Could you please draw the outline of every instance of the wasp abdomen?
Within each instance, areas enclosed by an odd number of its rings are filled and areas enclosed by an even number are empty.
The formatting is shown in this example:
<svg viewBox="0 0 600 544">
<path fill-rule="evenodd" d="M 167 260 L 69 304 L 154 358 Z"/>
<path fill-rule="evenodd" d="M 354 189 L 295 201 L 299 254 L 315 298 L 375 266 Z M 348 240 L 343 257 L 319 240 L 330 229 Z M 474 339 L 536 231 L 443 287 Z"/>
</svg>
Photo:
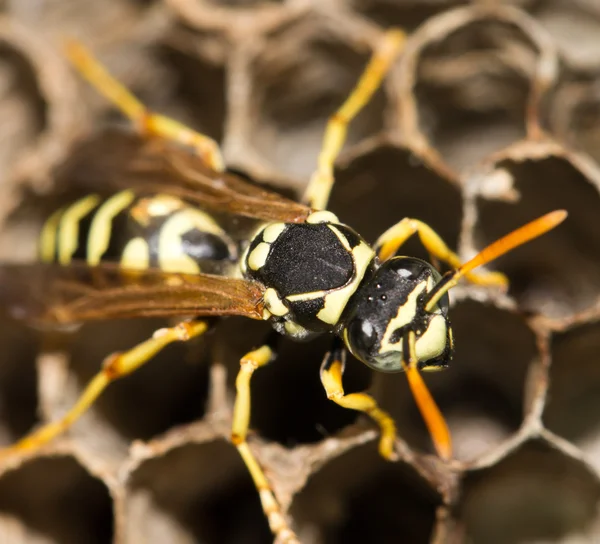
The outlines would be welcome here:
<svg viewBox="0 0 600 544">
<path fill-rule="evenodd" d="M 265 285 L 265 319 L 270 319 L 277 330 L 294 338 L 304 338 L 313 333 L 327 332 L 335 328 L 348 301 L 357 288 L 374 256 L 373 251 L 357 233 L 345 225 L 329 222 L 307 223 L 298 224 L 273 223 L 263 228 L 253 239 L 242 264 L 244 274 L 249 278 L 257 280 Z"/>
<path fill-rule="evenodd" d="M 97 195 L 89 195 L 58 211 L 50 217 L 43 228 L 40 243 L 40 254 L 43 261 L 67 265 L 74 260 L 84 261 L 92 267 L 102 262 L 117 262 L 124 268 L 137 270 L 155 268 L 168 272 L 196 274 L 201 272 L 200 260 L 235 261 L 238 253 L 236 244 L 209 214 L 175 197 L 168 195 L 139 195 L 130 190 L 126 190 L 107 198 L 102 198 Z"/>
</svg>

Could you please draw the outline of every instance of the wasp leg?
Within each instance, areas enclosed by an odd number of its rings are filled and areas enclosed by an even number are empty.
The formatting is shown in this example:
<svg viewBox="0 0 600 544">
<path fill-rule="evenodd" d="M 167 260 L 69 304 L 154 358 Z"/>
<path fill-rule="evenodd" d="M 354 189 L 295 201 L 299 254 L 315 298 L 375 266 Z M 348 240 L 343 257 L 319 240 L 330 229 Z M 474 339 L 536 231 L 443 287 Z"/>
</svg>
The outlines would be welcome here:
<svg viewBox="0 0 600 544">
<path fill-rule="evenodd" d="M 273 349 L 266 344 L 259 348 L 244 355 L 240 361 L 240 368 L 236 380 L 236 397 L 234 407 L 231 437 L 231 441 L 236 447 L 248 469 L 259 494 L 263 510 L 267 518 L 271 531 L 282 542 L 289 544 L 298 544 L 299 540 L 287 523 L 281 511 L 280 506 L 275 497 L 272 488 L 256 458 L 250 449 L 246 439 L 250 418 L 250 380 L 255 370 L 267 364 L 273 359 L 274 355 Z"/>
<path fill-rule="evenodd" d="M 345 142 L 348 125 L 369 101 L 382 82 L 402 48 L 406 37 L 403 31 L 394 28 L 386 33 L 352 92 L 343 104 L 330 118 L 326 127 L 321 151 L 319 155 L 317 169 L 312 175 L 304 196 L 303 201 L 313 208 L 321 211 L 326 208 L 334 181 L 333 174 L 334 163 Z"/>
<path fill-rule="evenodd" d="M 112 381 L 132 373 L 143 365 L 169 344 L 175 341 L 187 341 L 204 333 L 207 329 L 207 323 L 203 321 L 181 322 L 176 327 L 161 329 L 155 332 L 152 338 L 125 352 L 114 354 L 105 359 L 102 370 L 90 381 L 73 408 L 66 413 L 64 417 L 57 421 L 48 423 L 8 448 L 0 452 L 1 457 L 18 452 L 40 448 L 73 425 L 91 406 L 108 385 Z"/>
<path fill-rule="evenodd" d="M 388 460 L 397 460 L 397 455 L 394 450 L 394 444 L 396 437 L 396 426 L 390 415 L 379 407 L 374 399 L 366 393 L 359 393 L 345 394 L 342 382 L 342 377 L 345 366 L 345 349 L 337 340 L 333 347 L 326 355 L 320 369 L 320 378 L 328 398 L 341 406 L 366 413 L 379 424 L 381 432 L 379 444 L 379 451 L 382 457 Z"/>
<path fill-rule="evenodd" d="M 90 51 L 77 41 L 71 39 L 66 46 L 66 53 L 71 62 L 83 77 L 101 94 L 120 109 L 122 113 L 132 121 L 143 135 L 161 137 L 192 148 L 197 154 L 201 156 L 210 167 L 217 171 L 223 171 L 224 163 L 217 143 L 212 139 L 168 117 L 151 112 L 107 71 L 93 56 Z"/>
<path fill-rule="evenodd" d="M 381 235 L 375 244 L 375 249 L 380 260 L 386 260 L 393 256 L 400 247 L 413 235 L 417 232 L 421 242 L 430 254 L 453 268 L 460 268 L 462 264 L 457 254 L 453 252 L 436 232 L 427 224 L 413 218 L 404 218 Z M 509 281 L 504 274 L 497 272 L 477 273 L 469 272 L 464 275 L 470 282 L 481 285 L 506 287 Z"/>
</svg>

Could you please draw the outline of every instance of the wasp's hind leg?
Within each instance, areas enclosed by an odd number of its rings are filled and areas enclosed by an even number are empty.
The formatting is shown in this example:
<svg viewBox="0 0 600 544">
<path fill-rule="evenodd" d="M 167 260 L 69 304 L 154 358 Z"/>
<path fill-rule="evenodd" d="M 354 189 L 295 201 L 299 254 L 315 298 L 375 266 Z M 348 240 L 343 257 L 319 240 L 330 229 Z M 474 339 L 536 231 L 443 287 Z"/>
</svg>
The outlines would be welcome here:
<svg viewBox="0 0 600 544">
<path fill-rule="evenodd" d="M 289 544 L 298 544 L 299 540 L 286 521 L 269 482 L 266 477 L 256 458 L 250 449 L 247 440 L 247 435 L 250 419 L 251 406 L 250 401 L 250 381 L 255 370 L 269 363 L 274 357 L 274 351 L 268 344 L 244 355 L 240 361 L 240 368 L 236 380 L 236 395 L 234 407 L 231 437 L 231 441 L 236 447 L 248 469 L 258 491 L 263 510 L 267 518 L 271 531 L 282 542 Z"/>
<path fill-rule="evenodd" d="M 326 208 L 334 181 L 333 176 L 334 163 L 346 140 L 347 129 L 350 122 L 365 106 L 380 86 L 383 79 L 390 69 L 394 61 L 401 50 L 405 40 L 405 33 L 397 28 L 387 31 L 354 89 L 344 103 L 330 118 L 327 124 L 319 157 L 317 169 L 312 175 L 304 196 L 303 201 L 314 209 L 322 210 Z"/>
<path fill-rule="evenodd" d="M 192 129 L 173 119 L 150 111 L 107 71 L 80 42 L 72 40 L 67 43 L 66 48 L 67 55 L 71 62 L 83 77 L 100 93 L 121 110 L 121 112 L 133 122 L 142 135 L 157 136 L 191 148 L 212 168 L 216 171 L 222 171 L 225 166 L 217 143 L 211 138 Z"/>
<path fill-rule="evenodd" d="M 406 241 L 413 235 L 417 233 L 422 244 L 431 255 L 455 269 L 460 268 L 462 264 L 457 254 L 452 251 L 439 235 L 429 225 L 416 219 L 404 218 L 381 235 L 375 244 L 375 249 L 378 256 L 382 261 L 391 258 Z M 490 286 L 506 287 L 508 283 L 506 276 L 498 272 L 477 273 L 470 272 L 464 275 L 470 282 L 481 285 Z"/>
<path fill-rule="evenodd" d="M 394 444 L 396 437 L 396 426 L 390 415 L 379 407 L 374 399 L 366 393 L 359 393 L 345 394 L 342 382 L 342 377 L 345 365 L 345 349 L 337 338 L 332 348 L 326 355 L 321 366 L 320 375 L 321 381 L 329 399 L 346 408 L 364 412 L 376 421 L 380 427 L 381 433 L 379 444 L 379 451 L 382 457 L 389 460 L 397 460 L 397 455 L 394 450 Z"/>
<path fill-rule="evenodd" d="M 206 331 L 208 326 L 205 321 L 181 322 L 174 327 L 161 329 L 155 332 L 152 338 L 141 343 L 128 351 L 111 355 L 105 359 L 102 370 L 91 380 L 73 407 L 60 420 L 46 424 L 7 449 L 0 450 L 0 457 L 28 450 L 34 450 L 41 447 L 71 427 L 92 405 L 110 382 L 127 375 L 140 368 L 166 346 L 176 341 L 187 341 L 201 335 Z"/>
</svg>

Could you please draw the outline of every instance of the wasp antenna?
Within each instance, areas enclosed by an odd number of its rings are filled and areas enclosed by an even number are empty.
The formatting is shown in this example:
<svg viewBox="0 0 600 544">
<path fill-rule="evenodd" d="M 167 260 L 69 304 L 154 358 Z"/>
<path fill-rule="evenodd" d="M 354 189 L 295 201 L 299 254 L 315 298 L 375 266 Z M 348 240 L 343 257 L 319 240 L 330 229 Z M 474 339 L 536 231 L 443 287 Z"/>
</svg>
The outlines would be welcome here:
<svg viewBox="0 0 600 544">
<path fill-rule="evenodd" d="M 464 275 L 476 268 L 492 261 L 518 247 L 542 235 L 556 227 L 565 220 L 568 214 L 567 210 L 554 210 L 518 228 L 484 248 L 477 255 L 457 269 L 448 273 L 436 286 L 432 291 L 429 299 L 425 307 L 426 311 L 430 311 L 444 294 L 457 284 L 458 280 Z"/>
<path fill-rule="evenodd" d="M 409 353 L 409 360 L 408 364 L 403 360 L 403 364 L 411 391 L 429 432 L 435 448 L 440 458 L 444 460 L 449 460 L 452 456 L 452 442 L 450 432 L 446 422 L 438 406 L 426 385 L 417 367 L 416 348 L 416 337 L 415 333 L 411 331 L 404 339 L 403 354 Z"/>
</svg>

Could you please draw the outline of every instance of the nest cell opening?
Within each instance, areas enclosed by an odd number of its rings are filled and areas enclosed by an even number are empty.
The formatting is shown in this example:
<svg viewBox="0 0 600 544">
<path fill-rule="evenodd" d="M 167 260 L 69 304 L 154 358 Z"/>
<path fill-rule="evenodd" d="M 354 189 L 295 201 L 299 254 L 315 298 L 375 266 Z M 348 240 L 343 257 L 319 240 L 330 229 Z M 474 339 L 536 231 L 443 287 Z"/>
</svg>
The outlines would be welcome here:
<svg viewBox="0 0 600 544">
<path fill-rule="evenodd" d="M 276 359 L 268 365 L 255 371 L 251 383 L 251 428 L 263 438 L 277 442 L 286 447 L 292 448 L 300 444 L 313 443 L 320 441 L 350 425 L 359 417 L 357 412 L 342 408 L 328 399 L 321 383 L 319 369 L 325 354 L 331 345 L 332 337 L 328 334 L 307 342 L 297 342 L 280 336 L 276 337 Z M 234 390 L 234 381 L 238 371 L 240 358 L 249 351 L 263 344 L 272 333 L 269 324 L 250 322 L 245 319 L 228 319 L 220 324 L 215 346 L 221 346 L 215 360 L 227 364 L 230 390 Z M 349 355 L 343 381 L 346 393 L 361 391 L 369 387 L 370 373 L 366 366 Z"/>
<path fill-rule="evenodd" d="M 597 38 L 600 31 L 600 6 L 595 2 L 563 2 L 559 0 L 544 0 L 542 1 L 529 1 L 528 9 L 551 36 L 554 43 L 568 64 L 575 68 L 593 71 L 599 69 L 600 45 Z"/>
<path fill-rule="evenodd" d="M 0 322 L 0 343 L 3 347 L 0 356 L 0 443 L 9 444 L 26 434 L 38 420 L 37 413 L 38 402 L 37 385 L 37 375 L 35 367 L 35 359 L 38 336 L 30 329 L 12 320 L 2 318 Z"/>
<path fill-rule="evenodd" d="M 195 130 L 220 142 L 223 137 L 226 111 L 225 68 L 218 58 L 205 57 L 198 44 L 198 37 L 177 26 L 164 35 L 162 40 L 149 46 L 125 49 L 121 46 L 105 52 L 92 50 L 99 60 L 119 82 L 127 87 L 149 110 L 172 118 Z M 82 81 L 86 101 L 102 113 L 98 126 L 131 126 L 130 121 L 110 102 L 93 87 Z"/>
<path fill-rule="evenodd" d="M 161 540 L 165 542 L 203 542 L 207 544 L 219 544 L 231 542 L 246 542 L 250 544 L 262 544 L 273 540 L 260 504 L 258 493 L 241 459 L 233 446 L 220 440 L 201 444 L 191 443 L 174 449 L 154 458 L 146 460 L 131 474 L 128 484 L 128 515 L 126 521 L 126 533 L 132 541 L 143 541 L 154 542 L 157 534 L 162 535 Z"/>
<path fill-rule="evenodd" d="M 204 415 L 209 387 L 209 367 L 203 338 L 186 343 L 175 343 L 168 346 L 136 372 L 110 383 L 91 410 L 112 430 L 125 439 L 148 439 L 167 430 L 173 426 L 199 419 Z M 152 319 L 91 323 L 86 324 L 74 336 L 70 350 L 71 358 L 71 371 L 77 380 L 77 393 L 81 392 L 95 373 L 99 371 L 103 360 L 113 353 L 124 351 L 149 338 L 156 329 L 169 325 L 163 321 Z"/>
<path fill-rule="evenodd" d="M 566 542 L 571 538 L 591 543 L 591 528 L 596 520 L 600 498 L 600 487 L 596 476 L 580 463 L 542 441 L 530 441 L 492 467 L 467 473 L 464 477 L 462 501 L 458 508 L 458 516 L 464 524 L 467 539 L 474 544 L 515 544 L 525 542 Z"/>
<path fill-rule="evenodd" d="M 458 170 L 475 164 L 492 152 L 501 149 L 525 136 L 525 126 L 524 121 L 536 55 L 529 41 L 516 29 L 496 21 L 476 21 L 462 27 L 445 38 L 424 48 L 419 60 L 414 91 L 419 110 L 420 128 L 434 147 L 449 165 Z"/>
<path fill-rule="evenodd" d="M 252 64 L 253 118 L 255 124 L 252 135 L 252 144 L 256 150 L 280 171 L 294 178 L 306 180 L 316 166 L 326 123 L 346 99 L 357 82 L 370 57 L 369 53 L 365 48 L 358 51 L 342 37 L 342 33 L 333 30 L 313 16 L 279 30 L 267 40 L 263 50 L 257 55 Z M 381 88 L 365 108 L 352 122 L 348 131 L 347 147 L 377 133 L 382 127 L 386 100 Z"/>
<path fill-rule="evenodd" d="M 548 116 L 549 130 L 561 140 L 574 149 L 584 151 L 597 162 L 600 160 L 600 85 L 597 75 L 577 74 L 569 80 L 564 82 L 556 91 L 549 107 Z"/>
<path fill-rule="evenodd" d="M 405 217 L 415 218 L 427 223 L 438 232 L 451 248 L 456 248 L 462 219 L 462 201 L 458 188 L 421 162 L 407 150 L 386 144 L 359 155 L 336 171 L 336 183 L 333 189 L 329 209 L 338 215 L 341 221 L 351 226 L 371 244 L 390 227 Z M 399 254 L 415 256 L 429 260 L 427 254 L 416 236 L 399 250 Z"/>
<path fill-rule="evenodd" d="M 84 542 L 92 544 L 110 544 L 113 536 L 113 503 L 106 485 L 101 481 L 91 476 L 72 456 L 60 456 L 56 457 L 40 457 L 26 462 L 17 468 L 0 475 L 0 517 L 3 518 L 2 531 L 6 531 L 4 542 L 19 543 L 38 542 L 37 538 L 47 537 L 46 541 L 68 544 L 74 544 Z M 17 525 L 4 523 L 8 517 L 16 521 Z M 10 535 L 10 526 L 21 528 Z"/>
<path fill-rule="evenodd" d="M 595 467 L 600 469 L 599 455 L 600 449 L 600 426 L 597 415 L 600 409 L 600 323 L 596 321 L 589 323 L 583 323 L 553 336 L 551 346 L 550 388 L 547 402 L 543 416 L 543 420 L 547 428 L 577 445 L 587 454 L 590 461 Z"/>
<path fill-rule="evenodd" d="M 384 460 L 378 455 L 375 442 L 355 448 L 329 461 L 311 476 L 306 486 L 293 500 L 290 511 L 300 530 L 304 529 L 319 537 L 315 540 L 326 544 L 374 542 L 383 544 L 401 541 L 408 544 L 424 544 L 430 541 L 436 517 L 436 509 L 442 502 L 426 481 L 411 467 L 403 463 L 391 463 Z"/>
<path fill-rule="evenodd" d="M 209 136 L 219 142 L 223 139 L 226 112 L 225 67 L 214 59 L 210 59 L 202 56 L 196 52 L 197 48 L 198 37 L 181 31 L 173 36 L 172 44 L 168 42 L 159 48 L 158 56 L 172 82 L 172 94 L 169 98 L 168 103 L 169 114 L 185 123 L 196 130 Z M 181 47 L 176 46 L 181 43 Z"/>
<path fill-rule="evenodd" d="M 563 158 L 551 156 L 543 160 L 503 161 L 497 164 L 496 171 L 506 174 L 512 185 L 511 192 L 518 198 L 517 202 L 477 199 L 478 219 L 475 229 L 477 246 L 481 248 L 521 225 L 526 223 L 547 212 L 563 208 L 572 213 L 565 222 L 552 231 L 494 261 L 493 267 L 507 274 L 510 280 L 510 294 L 515 297 L 523 309 L 538 312 L 557 318 L 585 310 L 594 304 L 600 294 L 597 278 L 600 273 L 600 261 L 596 258 L 600 253 L 600 233 L 597 228 L 597 219 L 600 208 L 600 196 L 597 189 L 583 173 Z"/>
</svg>

